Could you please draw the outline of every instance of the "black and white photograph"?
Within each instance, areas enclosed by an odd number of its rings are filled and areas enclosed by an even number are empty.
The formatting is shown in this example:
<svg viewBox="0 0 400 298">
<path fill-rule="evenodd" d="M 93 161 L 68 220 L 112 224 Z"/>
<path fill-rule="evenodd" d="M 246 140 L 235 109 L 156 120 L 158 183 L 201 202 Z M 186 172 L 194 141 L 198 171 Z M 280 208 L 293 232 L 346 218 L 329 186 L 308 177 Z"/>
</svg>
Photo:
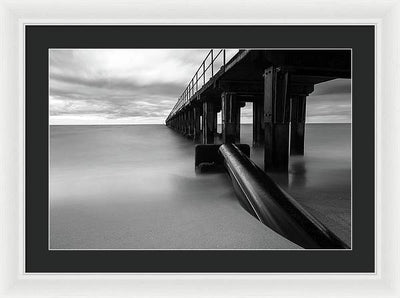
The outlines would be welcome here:
<svg viewBox="0 0 400 298">
<path fill-rule="evenodd" d="M 352 50 L 345 48 L 264 48 L 218 49 L 164 48 L 52 48 L 48 50 L 49 74 L 49 173 L 48 250 L 352 250 Z"/>
<path fill-rule="evenodd" d="M 0 84 L 1 192 L 0 297 L 73 297 L 77 296 L 150 297 L 400 297 L 399 262 L 400 241 L 396 227 L 400 225 L 398 192 L 399 140 L 400 54 L 400 0 L 378 1 L 339 0 L 277 1 L 188 1 L 176 0 L 156 3 L 151 1 L 0 0 Z"/>
</svg>

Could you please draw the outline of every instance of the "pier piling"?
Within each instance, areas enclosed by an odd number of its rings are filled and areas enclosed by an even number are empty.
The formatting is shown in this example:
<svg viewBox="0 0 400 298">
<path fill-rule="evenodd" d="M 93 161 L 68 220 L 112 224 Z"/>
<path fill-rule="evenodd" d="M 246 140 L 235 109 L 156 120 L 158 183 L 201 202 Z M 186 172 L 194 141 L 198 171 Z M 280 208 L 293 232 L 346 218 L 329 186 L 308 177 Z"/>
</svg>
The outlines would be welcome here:
<svg viewBox="0 0 400 298">
<path fill-rule="evenodd" d="M 306 98 L 305 96 L 292 96 L 291 101 L 291 128 L 290 151 L 290 155 L 304 155 L 305 126 Z"/>
<path fill-rule="evenodd" d="M 239 114 L 240 116 L 240 107 L 236 99 L 236 94 L 231 92 L 223 92 L 221 96 L 222 108 L 222 129 L 223 143 L 234 143 L 238 137 L 238 135 L 240 139 L 240 132 L 237 132 L 238 122 L 240 123 L 240 118 L 238 119 Z"/>
<path fill-rule="evenodd" d="M 269 171 L 288 171 L 289 153 L 289 141 L 290 103 L 287 91 L 289 77 L 288 73 L 281 70 L 275 67 L 271 67 L 265 70 L 264 77 L 264 117 L 265 129 L 264 152 L 264 170 Z"/>
<path fill-rule="evenodd" d="M 264 102 L 262 97 L 255 97 L 254 101 L 253 102 L 253 145 L 256 146 L 260 145 L 264 143 L 264 137 L 265 133 L 264 124 L 264 116 L 263 118 L 264 110 Z"/>
<path fill-rule="evenodd" d="M 214 142 L 214 132 L 215 124 L 214 126 L 215 116 L 215 107 L 213 102 L 209 101 L 204 101 L 203 104 L 203 126 L 202 130 L 203 132 L 202 139 L 202 143 L 205 144 L 213 144 Z"/>
<path fill-rule="evenodd" d="M 193 109 L 193 122 L 194 120 L 193 127 L 193 139 L 194 141 L 198 141 L 199 140 L 201 136 L 200 121 L 200 116 L 202 112 L 201 108 L 196 106 Z"/>
</svg>

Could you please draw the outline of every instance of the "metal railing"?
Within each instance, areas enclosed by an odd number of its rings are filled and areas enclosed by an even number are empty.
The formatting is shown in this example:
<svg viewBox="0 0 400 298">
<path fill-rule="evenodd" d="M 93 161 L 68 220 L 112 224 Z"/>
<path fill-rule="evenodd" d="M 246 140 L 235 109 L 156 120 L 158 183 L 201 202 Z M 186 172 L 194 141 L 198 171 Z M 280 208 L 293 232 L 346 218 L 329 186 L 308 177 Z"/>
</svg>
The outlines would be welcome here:
<svg viewBox="0 0 400 298">
<path fill-rule="evenodd" d="M 185 106 L 190 103 L 190 99 L 213 77 L 215 73 L 219 71 L 218 66 L 225 72 L 226 58 L 226 49 L 217 50 L 211 49 L 197 70 L 185 89 L 174 106 L 166 120 L 167 121 L 175 115 L 179 111 Z M 208 78 L 206 77 L 208 72 Z"/>
</svg>

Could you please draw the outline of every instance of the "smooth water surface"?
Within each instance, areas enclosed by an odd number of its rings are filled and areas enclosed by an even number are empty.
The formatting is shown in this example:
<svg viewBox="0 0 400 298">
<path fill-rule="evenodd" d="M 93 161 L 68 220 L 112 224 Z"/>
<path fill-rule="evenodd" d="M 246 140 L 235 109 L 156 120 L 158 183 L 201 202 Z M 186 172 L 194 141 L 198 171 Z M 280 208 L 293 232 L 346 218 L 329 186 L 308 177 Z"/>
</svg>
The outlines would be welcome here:
<svg viewBox="0 0 400 298">
<path fill-rule="evenodd" d="M 289 249 L 298 247 L 259 222 L 242 208 L 236 198 L 229 178 L 224 173 L 196 174 L 194 170 L 194 143 L 163 125 L 112 125 L 108 126 L 50 126 L 50 249 L 260 249 Z M 307 125 L 306 136 L 306 153 L 304 157 L 292 157 L 289 175 L 274 177 L 281 185 L 312 213 L 344 240 L 350 243 L 351 204 L 350 125 Z M 261 166 L 263 162 L 263 147 L 252 149 L 252 159 Z M 251 143 L 251 125 L 242 125 L 242 142 Z"/>
</svg>

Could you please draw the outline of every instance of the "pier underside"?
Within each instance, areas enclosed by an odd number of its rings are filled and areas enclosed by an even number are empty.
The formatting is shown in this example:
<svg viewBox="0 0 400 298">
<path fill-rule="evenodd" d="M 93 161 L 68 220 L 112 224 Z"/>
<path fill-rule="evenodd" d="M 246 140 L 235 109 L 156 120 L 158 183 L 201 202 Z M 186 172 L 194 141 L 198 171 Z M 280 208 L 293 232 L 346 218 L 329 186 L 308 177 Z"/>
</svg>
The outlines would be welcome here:
<svg viewBox="0 0 400 298">
<path fill-rule="evenodd" d="M 314 85 L 323 82 L 338 78 L 351 78 L 351 52 L 347 50 L 241 50 L 228 62 L 224 61 L 220 69 L 214 71 L 214 61 L 226 53 L 222 50 L 215 55 L 213 50 L 209 54 L 212 58 L 210 64 L 206 66 L 206 59 L 189 84 L 166 120 L 166 125 L 197 141 L 200 135 L 202 144 L 213 144 L 217 136 L 216 115 L 220 110 L 222 115 L 222 135 L 223 143 L 240 143 L 240 111 L 246 102 L 253 102 L 253 144 L 257 145 L 264 144 L 264 170 L 274 172 L 288 171 L 289 155 L 304 155 L 304 145 L 306 105 L 306 98 L 314 89 Z M 211 78 L 206 82 L 206 72 L 209 68 L 213 69 Z"/>
</svg>

